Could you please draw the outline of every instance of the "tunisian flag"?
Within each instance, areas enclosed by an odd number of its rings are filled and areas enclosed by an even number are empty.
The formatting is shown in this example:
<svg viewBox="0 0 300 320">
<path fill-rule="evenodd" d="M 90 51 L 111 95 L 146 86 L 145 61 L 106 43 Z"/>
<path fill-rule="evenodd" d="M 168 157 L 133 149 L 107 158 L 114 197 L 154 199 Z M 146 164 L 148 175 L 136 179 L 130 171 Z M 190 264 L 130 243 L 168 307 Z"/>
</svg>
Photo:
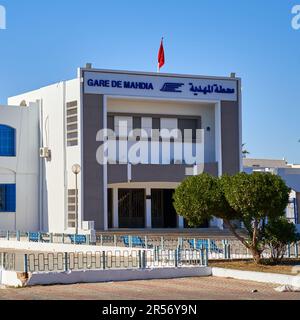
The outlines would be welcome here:
<svg viewBox="0 0 300 320">
<path fill-rule="evenodd" d="M 158 56 L 158 71 L 164 66 L 165 62 L 165 56 L 163 43 L 163 39 L 162 38 L 161 43 Z"/>
</svg>

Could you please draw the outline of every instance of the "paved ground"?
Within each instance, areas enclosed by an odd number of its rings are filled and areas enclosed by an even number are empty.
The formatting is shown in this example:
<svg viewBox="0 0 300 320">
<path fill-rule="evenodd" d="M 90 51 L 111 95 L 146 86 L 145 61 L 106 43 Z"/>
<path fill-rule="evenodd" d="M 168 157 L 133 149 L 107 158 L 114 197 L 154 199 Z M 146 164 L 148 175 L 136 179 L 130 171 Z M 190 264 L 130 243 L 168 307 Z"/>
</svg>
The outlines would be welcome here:
<svg viewBox="0 0 300 320">
<path fill-rule="evenodd" d="M 221 278 L 206 277 L 204 278 L 192 278 L 165 280 L 137 281 L 112 283 L 92 284 L 85 284 L 58 286 L 47 286 L 18 289 L 0 289 L 0 300 L 104 300 L 137 300 L 141 299 L 156 300 L 177 300 L 181 299 L 186 300 L 234 300 L 238 299 L 243 300 L 247 300 L 251 299 L 258 300 L 300 300 L 300 293 L 277 293 L 274 289 L 276 285 L 265 284 Z M 258 293 L 252 293 L 251 290 L 258 290 Z"/>
</svg>

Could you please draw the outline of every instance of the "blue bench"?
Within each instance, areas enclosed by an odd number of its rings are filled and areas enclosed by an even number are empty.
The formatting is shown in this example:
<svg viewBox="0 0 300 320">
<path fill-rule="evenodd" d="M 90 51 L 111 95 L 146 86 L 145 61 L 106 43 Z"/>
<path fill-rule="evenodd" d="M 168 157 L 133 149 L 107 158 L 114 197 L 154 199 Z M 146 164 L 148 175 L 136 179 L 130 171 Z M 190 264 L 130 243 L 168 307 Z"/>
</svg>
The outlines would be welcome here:
<svg viewBox="0 0 300 320">
<path fill-rule="evenodd" d="M 50 240 L 46 240 L 41 233 L 35 232 L 30 232 L 28 235 L 29 242 L 34 242 L 38 243 L 39 242 L 46 243 L 50 243 Z"/>
<path fill-rule="evenodd" d="M 137 247 L 146 248 L 146 246 L 145 242 L 141 237 L 137 236 L 132 236 L 131 239 L 131 243 L 132 247 Z M 123 242 L 126 247 L 130 247 L 130 236 L 122 236 L 121 238 Z M 152 247 L 151 245 L 149 246 L 148 244 L 148 248 Z"/>
<path fill-rule="evenodd" d="M 87 244 L 87 237 L 84 235 L 68 235 L 69 239 L 70 239 L 72 244 Z"/>
<path fill-rule="evenodd" d="M 190 243 L 191 248 L 195 248 L 198 250 L 202 249 L 203 248 L 207 250 L 210 250 L 210 252 L 219 253 L 223 253 L 223 250 L 219 248 L 214 240 L 210 240 L 210 242 L 208 239 L 204 239 L 196 240 L 196 247 L 195 245 L 195 241 L 194 239 L 190 239 L 189 241 L 188 239 L 189 245 Z"/>
</svg>

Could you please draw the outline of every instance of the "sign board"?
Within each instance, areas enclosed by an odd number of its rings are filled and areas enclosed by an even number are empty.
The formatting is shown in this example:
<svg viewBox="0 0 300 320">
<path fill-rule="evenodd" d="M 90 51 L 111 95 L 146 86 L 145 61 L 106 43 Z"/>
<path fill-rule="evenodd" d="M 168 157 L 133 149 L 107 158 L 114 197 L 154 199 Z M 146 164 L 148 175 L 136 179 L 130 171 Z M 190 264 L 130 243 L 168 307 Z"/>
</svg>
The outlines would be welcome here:
<svg viewBox="0 0 300 320">
<path fill-rule="evenodd" d="M 237 80 L 223 79 L 215 79 L 175 77 L 168 76 L 140 75 L 121 73 L 111 73 L 91 71 L 84 71 L 84 93 L 89 94 L 95 94 L 127 96 L 179 99 L 207 100 L 226 101 L 237 101 Z"/>
</svg>

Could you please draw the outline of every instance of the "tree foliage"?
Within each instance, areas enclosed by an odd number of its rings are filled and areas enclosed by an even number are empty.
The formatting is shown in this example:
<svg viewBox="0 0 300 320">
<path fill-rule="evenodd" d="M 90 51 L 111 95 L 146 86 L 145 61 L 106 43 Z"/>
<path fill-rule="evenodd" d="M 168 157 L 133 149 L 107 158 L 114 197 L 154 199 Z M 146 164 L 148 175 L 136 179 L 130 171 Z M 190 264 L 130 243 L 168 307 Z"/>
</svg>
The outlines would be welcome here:
<svg viewBox="0 0 300 320">
<path fill-rule="evenodd" d="M 288 221 L 285 217 L 282 217 L 270 220 L 266 226 L 265 230 L 264 241 L 267 246 L 271 252 L 271 259 L 273 263 L 279 263 L 283 258 L 287 248 L 287 245 L 296 243 L 299 239 L 299 234 L 297 234 L 296 226 L 292 223 Z"/>
<path fill-rule="evenodd" d="M 213 216 L 223 219 L 225 223 L 236 237 L 252 252 L 256 262 L 260 262 L 261 254 L 263 250 L 263 239 L 266 219 L 270 219 L 274 220 L 283 216 L 286 207 L 288 203 L 290 190 L 279 176 L 268 173 L 257 172 L 250 175 L 245 173 L 240 173 L 233 176 L 226 175 L 220 178 L 216 178 L 206 174 L 187 178 L 177 189 L 174 196 L 174 205 L 177 213 L 187 219 L 191 226 L 199 225 L 207 219 L 211 219 Z M 244 236 L 237 232 L 236 226 L 233 220 L 238 220 L 243 222 L 248 236 Z"/>
</svg>

